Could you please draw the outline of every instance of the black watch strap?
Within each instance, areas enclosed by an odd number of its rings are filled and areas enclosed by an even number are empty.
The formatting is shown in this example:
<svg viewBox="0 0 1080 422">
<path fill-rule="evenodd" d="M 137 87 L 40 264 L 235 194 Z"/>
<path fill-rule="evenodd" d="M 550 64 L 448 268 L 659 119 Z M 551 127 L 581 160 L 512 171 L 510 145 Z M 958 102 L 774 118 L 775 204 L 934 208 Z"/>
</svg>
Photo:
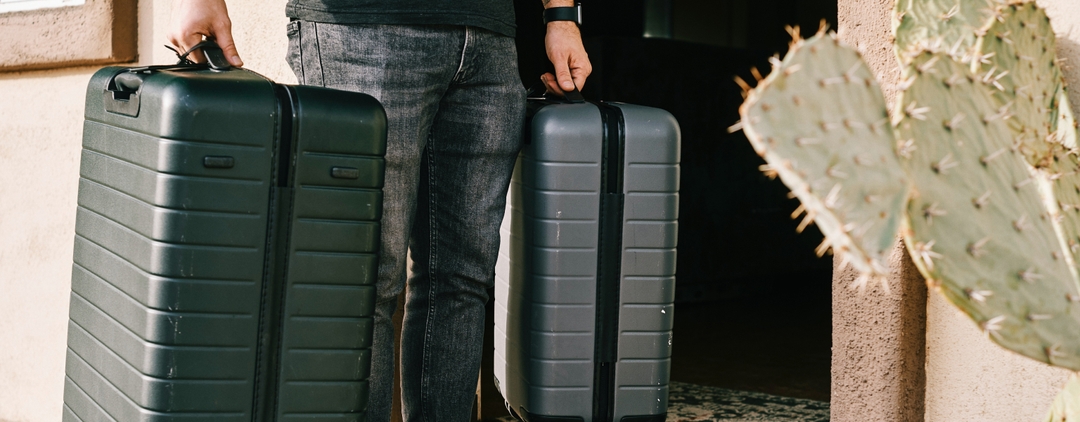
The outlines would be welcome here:
<svg viewBox="0 0 1080 422">
<path fill-rule="evenodd" d="M 579 27 L 582 23 L 581 16 L 581 6 L 580 3 L 572 7 L 554 7 L 545 9 L 544 14 L 544 20 L 545 24 L 554 21 L 574 21 Z"/>
</svg>

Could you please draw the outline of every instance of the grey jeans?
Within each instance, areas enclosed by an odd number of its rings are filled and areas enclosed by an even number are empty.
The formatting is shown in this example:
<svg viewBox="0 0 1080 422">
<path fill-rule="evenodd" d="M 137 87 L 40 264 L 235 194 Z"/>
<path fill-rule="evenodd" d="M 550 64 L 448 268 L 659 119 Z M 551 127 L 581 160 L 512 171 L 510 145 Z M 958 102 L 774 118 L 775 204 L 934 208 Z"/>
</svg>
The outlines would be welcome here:
<svg viewBox="0 0 1080 422">
<path fill-rule="evenodd" d="M 288 25 L 288 60 L 300 83 L 368 93 L 381 101 L 389 117 L 380 260 L 378 278 L 368 422 L 381 422 L 390 420 L 394 351 L 391 318 L 406 281 L 406 248 L 412 252 L 412 275 L 408 280 L 400 355 L 403 414 L 405 421 L 469 421 L 481 359 L 487 291 L 492 285 L 507 188 L 520 145 L 526 95 L 518 75 L 514 39 L 481 29 L 457 26 L 347 25 L 294 21 Z"/>
</svg>

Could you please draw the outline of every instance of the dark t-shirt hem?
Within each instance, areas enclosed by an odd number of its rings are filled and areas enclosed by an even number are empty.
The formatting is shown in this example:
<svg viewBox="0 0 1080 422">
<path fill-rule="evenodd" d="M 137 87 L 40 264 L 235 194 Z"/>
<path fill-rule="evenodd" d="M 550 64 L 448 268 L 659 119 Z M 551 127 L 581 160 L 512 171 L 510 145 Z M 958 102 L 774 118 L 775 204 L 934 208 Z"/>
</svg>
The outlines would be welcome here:
<svg viewBox="0 0 1080 422">
<path fill-rule="evenodd" d="M 374 12 L 360 11 L 345 11 L 339 10 L 331 11 L 314 9 L 296 5 L 290 5 L 285 9 L 288 17 L 309 21 L 342 24 L 389 24 L 422 25 L 428 24 L 441 25 L 455 25 L 479 27 L 514 38 L 516 25 L 486 16 L 464 13 L 441 12 L 437 13 L 426 11 L 421 12 L 411 11 L 378 11 Z"/>
</svg>

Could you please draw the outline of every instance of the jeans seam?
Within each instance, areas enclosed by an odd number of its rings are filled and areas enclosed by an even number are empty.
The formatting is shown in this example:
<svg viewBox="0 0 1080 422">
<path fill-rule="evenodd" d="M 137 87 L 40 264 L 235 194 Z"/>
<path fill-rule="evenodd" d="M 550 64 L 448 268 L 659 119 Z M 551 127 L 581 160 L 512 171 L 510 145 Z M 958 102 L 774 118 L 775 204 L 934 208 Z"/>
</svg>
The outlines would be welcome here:
<svg viewBox="0 0 1080 422">
<path fill-rule="evenodd" d="M 421 378 L 421 391 L 422 403 L 429 403 L 429 377 L 428 370 L 431 366 L 431 355 L 430 350 L 434 326 L 432 322 L 436 316 L 436 294 L 438 283 L 438 274 L 436 270 L 438 266 L 438 233 L 437 222 L 438 208 L 436 182 L 436 169 L 437 165 L 434 142 L 434 136 L 430 135 L 425 149 L 428 160 L 428 218 L 429 222 L 428 265 L 428 303 L 423 354 L 423 362 Z M 428 406 L 420 405 L 424 421 L 432 418 L 428 414 Z"/>
<path fill-rule="evenodd" d="M 305 64 L 303 50 L 303 41 L 304 37 L 302 35 L 303 32 L 302 27 L 302 21 L 298 21 L 296 34 L 297 38 L 297 51 L 299 64 L 300 74 L 298 77 L 300 79 L 299 83 L 303 84 L 307 83 Z"/>
<path fill-rule="evenodd" d="M 321 56 L 321 51 L 320 38 L 318 34 L 317 22 L 312 22 L 312 28 L 314 33 L 315 43 L 316 57 L 316 61 L 319 67 L 320 77 L 319 85 L 326 85 L 326 81 L 324 68 Z"/>
<path fill-rule="evenodd" d="M 462 75 L 465 65 L 467 50 L 469 46 L 470 34 L 470 27 L 466 26 L 464 28 L 464 42 L 462 48 L 458 69 L 456 70 L 452 79 L 454 81 L 459 81 L 462 77 Z"/>
</svg>

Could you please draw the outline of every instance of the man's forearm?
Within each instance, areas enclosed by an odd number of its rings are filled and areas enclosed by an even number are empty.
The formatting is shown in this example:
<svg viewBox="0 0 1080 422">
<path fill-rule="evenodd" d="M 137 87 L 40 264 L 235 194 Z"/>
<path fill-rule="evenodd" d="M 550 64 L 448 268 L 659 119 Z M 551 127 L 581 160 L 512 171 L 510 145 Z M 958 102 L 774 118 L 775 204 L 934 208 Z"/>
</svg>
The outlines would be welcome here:
<svg viewBox="0 0 1080 422">
<path fill-rule="evenodd" d="M 575 5 L 574 0 L 542 0 L 543 5 L 545 9 L 555 7 L 574 7 Z"/>
</svg>

